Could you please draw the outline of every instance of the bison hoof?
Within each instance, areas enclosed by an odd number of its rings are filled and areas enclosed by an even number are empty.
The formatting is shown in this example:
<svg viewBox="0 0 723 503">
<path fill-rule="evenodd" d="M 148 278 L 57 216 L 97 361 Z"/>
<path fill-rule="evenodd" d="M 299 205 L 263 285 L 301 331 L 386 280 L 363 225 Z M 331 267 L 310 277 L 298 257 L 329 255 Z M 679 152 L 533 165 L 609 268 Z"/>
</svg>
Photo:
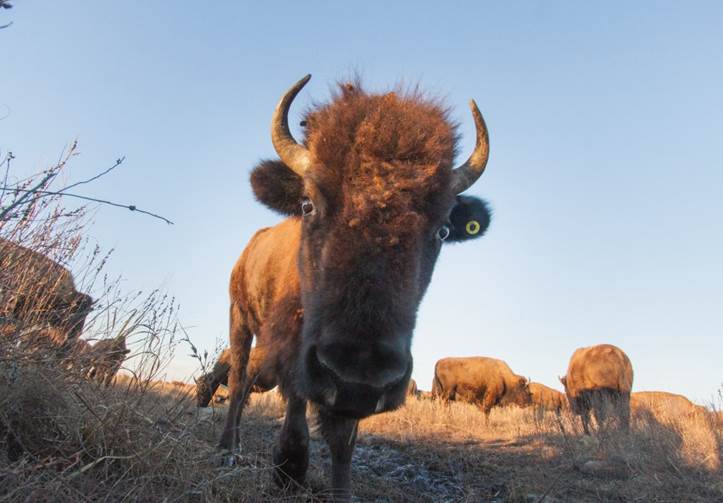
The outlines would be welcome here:
<svg viewBox="0 0 723 503">
<path fill-rule="evenodd" d="M 222 449 L 216 453 L 213 457 L 213 465 L 221 467 L 233 467 L 239 464 L 239 457 L 240 455 L 238 451 L 230 451 L 227 449 Z"/>
<path fill-rule="evenodd" d="M 282 453 L 277 446 L 273 452 L 273 460 L 274 466 L 273 477 L 275 484 L 279 487 L 286 489 L 295 489 L 304 484 L 305 480 L 305 475 L 308 468 L 308 452 L 301 452 L 290 455 Z"/>
</svg>

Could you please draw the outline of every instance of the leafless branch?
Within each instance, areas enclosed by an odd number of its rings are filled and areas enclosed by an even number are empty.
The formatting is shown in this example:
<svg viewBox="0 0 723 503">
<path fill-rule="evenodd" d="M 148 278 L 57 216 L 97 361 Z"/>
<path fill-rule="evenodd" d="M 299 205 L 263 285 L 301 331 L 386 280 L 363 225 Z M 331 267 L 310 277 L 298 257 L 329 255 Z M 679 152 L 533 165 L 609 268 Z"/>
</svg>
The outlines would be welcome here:
<svg viewBox="0 0 723 503">
<path fill-rule="evenodd" d="M 73 188 L 80 185 L 89 183 L 100 178 L 122 164 L 125 159 L 125 155 L 117 160 L 111 167 L 100 173 L 86 180 L 80 181 L 67 186 L 59 190 L 58 193 L 64 193 Z"/>
<path fill-rule="evenodd" d="M 11 211 L 20 206 L 34 194 L 39 193 L 43 193 L 38 189 L 50 182 L 50 180 L 56 176 L 57 172 L 51 171 L 44 176 L 37 184 L 30 189 L 25 190 L 7 186 L 4 185 L 0 188 L 3 192 L 12 190 L 16 190 L 25 194 L 19 198 L 0 212 L 0 221 L 4 220 L 8 214 L 9 215 Z"/>
<path fill-rule="evenodd" d="M 5 166 L 5 173 L 4 180 L 0 188 L 0 194 L 4 195 L 8 193 L 23 194 L 8 206 L 0 210 L 0 221 L 10 216 L 14 210 L 21 207 L 33 196 L 37 195 L 38 199 L 49 196 L 58 196 L 67 197 L 123 208 L 150 216 L 161 220 L 168 224 L 173 225 L 172 221 L 162 216 L 152 212 L 140 209 L 136 206 L 131 204 L 123 204 L 103 199 L 68 192 L 69 190 L 82 185 L 90 183 L 106 175 L 122 164 L 125 160 L 125 156 L 118 158 L 111 167 L 87 179 L 73 183 L 57 190 L 49 190 L 50 186 L 69 158 L 76 154 L 77 142 L 74 142 L 63 154 L 56 165 L 48 170 L 37 183 L 28 188 L 19 187 L 18 184 L 8 184 L 8 174 L 10 170 L 10 162 L 15 156 L 9 151 L 4 162 Z"/>
<path fill-rule="evenodd" d="M 172 221 L 160 215 L 144 210 L 138 208 L 134 205 L 128 205 L 117 203 L 107 200 L 76 194 L 59 191 L 54 191 L 36 190 L 30 189 L 26 190 L 20 189 L 16 189 L 22 192 L 37 194 L 44 196 L 59 195 L 59 196 L 75 198 L 87 201 L 99 203 L 116 207 L 123 208 L 140 213 L 142 213 L 161 220 L 170 225 L 175 224 Z M 0 214 L 0 218 L 4 217 L 6 210 L 3 210 L 3 214 Z"/>
</svg>

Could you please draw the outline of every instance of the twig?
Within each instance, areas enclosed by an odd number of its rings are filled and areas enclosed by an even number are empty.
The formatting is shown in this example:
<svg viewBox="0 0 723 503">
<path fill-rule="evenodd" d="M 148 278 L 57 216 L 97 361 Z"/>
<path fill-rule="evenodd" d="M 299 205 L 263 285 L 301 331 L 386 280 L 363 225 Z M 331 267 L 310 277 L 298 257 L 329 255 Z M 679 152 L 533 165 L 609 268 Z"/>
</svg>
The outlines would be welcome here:
<svg viewBox="0 0 723 503">
<path fill-rule="evenodd" d="M 21 192 L 25 192 L 26 193 L 0 212 L 0 221 L 3 221 L 8 214 L 14 209 L 22 204 L 32 194 L 38 192 L 39 188 L 46 185 L 57 173 L 57 172 L 52 171 L 45 175 L 33 188 L 24 190 L 16 189 L 3 185 L 2 190 L 17 190 Z"/>
<path fill-rule="evenodd" d="M 88 411 L 92 413 L 99 422 L 101 425 L 105 423 L 104 422 L 93 409 L 87 401 L 78 391 L 74 390 L 73 392 L 74 394 L 82 403 L 88 410 Z"/>
<path fill-rule="evenodd" d="M 86 472 L 96 466 L 100 463 L 106 460 L 121 460 L 132 459 L 137 457 L 137 455 L 123 456 L 119 456 L 105 455 L 84 466 L 78 470 L 70 474 L 67 478 L 71 479 Z"/>
<path fill-rule="evenodd" d="M 5 171 L 4 175 L 2 192 L 0 192 L 0 201 L 5 195 L 6 191 L 5 186 L 7 186 L 7 182 L 10 170 L 11 165 L 11 161 L 14 159 L 14 155 L 11 150 L 6 153 L 6 158 L 3 164 L 5 164 Z"/>
<path fill-rule="evenodd" d="M 125 159 L 125 155 L 117 160 L 111 167 L 100 173 L 88 179 L 77 182 L 63 188 L 58 191 L 60 193 L 64 193 L 68 190 L 80 185 L 89 183 L 100 178 L 122 164 Z"/>
<path fill-rule="evenodd" d="M 77 198 L 82 200 L 104 204 L 111 206 L 123 208 L 140 213 L 142 213 L 161 220 L 170 225 L 175 224 L 172 221 L 160 215 L 144 210 L 138 208 L 134 205 L 127 205 L 92 197 L 58 191 L 49 191 L 33 189 L 10 189 L 21 192 L 38 194 L 43 196 L 56 195 L 67 197 Z M 0 220 L 2 220 L 8 212 L 19 204 L 20 200 L 4 210 L 0 215 Z M 27 195 L 22 197 L 21 199 L 27 198 Z M 45 183 L 45 179 L 41 182 L 41 183 Z M 7 187 L 0 187 L 1 188 L 9 188 Z"/>
<path fill-rule="evenodd" d="M 547 497 L 553 489 L 557 484 L 561 477 L 564 472 L 562 469 L 549 485 L 537 501 L 536 503 L 542 503 Z"/>
</svg>

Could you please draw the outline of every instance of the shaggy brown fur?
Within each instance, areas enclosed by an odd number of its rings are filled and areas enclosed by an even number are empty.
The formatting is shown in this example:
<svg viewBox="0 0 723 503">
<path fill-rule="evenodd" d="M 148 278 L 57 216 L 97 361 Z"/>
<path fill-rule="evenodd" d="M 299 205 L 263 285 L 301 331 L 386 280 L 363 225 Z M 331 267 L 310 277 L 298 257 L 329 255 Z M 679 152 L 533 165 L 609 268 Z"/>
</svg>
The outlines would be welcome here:
<svg viewBox="0 0 723 503">
<path fill-rule="evenodd" d="M 303 180 L 279 160 L 265 160 L 255 167 L 251 173 L 250 180 L 254 194 L 258 200 L 270 208 L 284 215 L 301 215 L 299 202 L 303 195 Z"/>
<path fill-rule="evenodd" d="M 414 379 L 410 379 L 407 388 L 407 395 L 410 396 L 416 396 L 418 393 L 418 389 L 416 381 Z"/>
<path fill-rule="evenodd" d="M 513 373 L 509 366 L 502 360 L 486 357 L 466 357 L 464 358 L 445 358 L 438 361 L 435 365 L 435 371 L 432 389 L 433 395 L 444 400 L 460 400 L 478 405 L 488 418 L 491 409 L 496 406 L 515 405 L 522 407 L 532 404 L 527 379 Z"/>
<path fill-rule="evenodd" d="M 626 354 L 618 347 L 606 344 L 576 349 L 570 360 L 566 376 L 560 379 L 565 388 L 569 404 L 573 412 L 581 416 L 585 433 L 590 434 L 589 427 L 590 411 L 594 413 L 599 426 L 603 426 L 610 415 L 618 417 L 621 426 L 625 429 L 629 428 L 630 407 L 630 396 L 633 380 L 632 364 Z"/>
<path fill-rule="evenodd" d="M 232 356 L 230 349 L 225 349 L 220 355 L 210 372 L 200 377 L 196 383 L 196 398 L 198 407 L 207 407 L 220 384 L 228 386 L 228 374 L 231 366 Z M 268 352 L 260 347 L 253 347 L 250 353 L 246 379 L 250 386 L 250 393 L 262 393 L 270 390 L 276 386 L 276 376 L 264 364 Z"/>
<path fill-rule="evenodd" d="M 90 312 L 93 302 L 89 296 L 77 291 L 70 271 L 61 265 L 42 254 L 0 238 L 0 318 L 4 319 L 6 329 L 11 322 L 15 328 L 15 332 L 34 335 L 40 334 L 56 347 L 70 349 L 78 335 L 82 332 L 86 316 Z M 33 344 L 37 342 L 37 336 L 31 341 L 25 341 Z"/>
<path fill-rule="evenodd" d="M 458 199 L 451 182 L 457 135 L 445 109 L 433 101 L 401 93 L 368 94 L 355 84 L 344 85 L 328 104 L 315 107 L 305 115 L 305 143 L 314 162 L 303 178 L 283 171 L 284 164 L 268 160 L 253 171 L 251 183 L 257 198 L 274 210 L 292 216 L 276 226 L 256 232 L 232 270 L 230 285 L 230 336 L 231 366 L 229 377 L 231 404 L 220 446 L 228 450 L 238 446 L 238 421 L 248 390 L 246 372 L 253 336 L 258 347 L 268 348 L 263 367 L 274 374 L 287 401 L 285 421 L 274 456 L 279 483 L 303 482 L 308 464 L 308 428 L 305 415 L 307 401 L 313 401 L 332 457 L 332 487 L 342 499 L 349 496 L 349 471 L 358 418 L 399 407 L 404 401 L 412 365 L 410 346 L 418 306 L 430 280 L 455 205 L 476 205 L 466 216 L 474 214 L 483 223 L 489 220 L 489 210 L 478 198 Z M 480 232 L 458 235 L 462 240 L 482 236 Z M 300 198 L 309 212 L 301 216 Z"/>
<path fill-rule="evenodd" d="M 700 406 L 694 404 L 684 396 L 672 393 L 659 391 L 649 391 L 647 392 L 638 392 L 632 393 L 630 403 L 632 409 L 634 413 L 650 413 L 654 417 L 683 418 L 699 414 L 707 414 L 707 410 Z"/>
<path fill-rule="evenodd" d="M 559 414 L 566 405 L 567 401 L 564 394 L 556 390 L 539 383 L 533 382 L 529 382 L 529 388 L 532 405 L 546 411 L 553 411 L 558 414 Z"/>
</svg>

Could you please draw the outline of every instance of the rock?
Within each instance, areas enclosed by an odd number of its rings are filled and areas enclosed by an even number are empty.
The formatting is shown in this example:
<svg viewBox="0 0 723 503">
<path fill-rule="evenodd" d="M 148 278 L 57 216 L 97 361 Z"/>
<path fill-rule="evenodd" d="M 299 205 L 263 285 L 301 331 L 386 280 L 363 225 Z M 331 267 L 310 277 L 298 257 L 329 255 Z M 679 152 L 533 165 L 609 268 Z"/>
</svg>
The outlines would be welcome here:
<svg viewBox="0 0 723 503">
<path fill-rule="evenodd" d="M 613 457 L 608 459 L 591 459 L 576 464 L 575 468 L 582 473 L 599 478 L 614 479 L 625 479 L 629 478 L 630 474 L 629 468 L 623 459 L 618 457 Z"/>
</svg>

